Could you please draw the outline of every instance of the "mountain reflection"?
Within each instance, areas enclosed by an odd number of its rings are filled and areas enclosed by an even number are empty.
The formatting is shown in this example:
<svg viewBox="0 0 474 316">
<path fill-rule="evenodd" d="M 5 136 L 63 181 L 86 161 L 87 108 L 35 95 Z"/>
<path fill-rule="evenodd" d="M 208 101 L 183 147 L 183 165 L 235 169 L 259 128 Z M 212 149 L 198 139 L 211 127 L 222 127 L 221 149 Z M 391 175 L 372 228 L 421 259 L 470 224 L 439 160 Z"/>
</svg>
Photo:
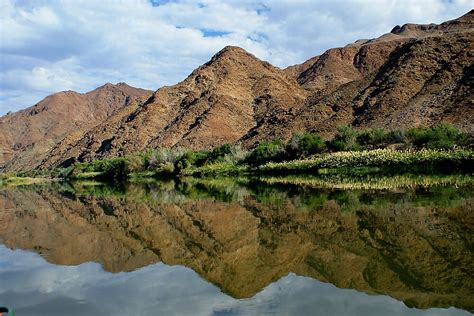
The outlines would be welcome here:
<svg viewBox="0 0 474 316">
<path fill-rule="evenodd" d="M 270 284 L 291 273 L 331 283 L 338 287 L 354 289 L 368 293 L 389 295 L 413 307 L 422 308 L 455 306 L 472 312 L 474 308 L 473 208 L 472 183 L 463 179 L 454 179 L 452 183 L 401 188 L 387 185 L 363 189 L 354 184 L 355 189 L 322 189 L 310 184 L 314 180 L 282 181 L 275 179 L 236 179 L 202 180 L 191 179 L 178 182 L 172 181 L 132 184 L 117 188 L 96 183 L 55 184 L 47 187 L 0 189 L 0 242 L 8 247 L 35 251 L 51 263 L 61 265 L 75 265 L 87 262 L 97 262 L 110 272 L 132 271 L 159 262 L 169 265 L 181 265 L 190 268 L 234 298 L 251 298 Z"/>
</svg>

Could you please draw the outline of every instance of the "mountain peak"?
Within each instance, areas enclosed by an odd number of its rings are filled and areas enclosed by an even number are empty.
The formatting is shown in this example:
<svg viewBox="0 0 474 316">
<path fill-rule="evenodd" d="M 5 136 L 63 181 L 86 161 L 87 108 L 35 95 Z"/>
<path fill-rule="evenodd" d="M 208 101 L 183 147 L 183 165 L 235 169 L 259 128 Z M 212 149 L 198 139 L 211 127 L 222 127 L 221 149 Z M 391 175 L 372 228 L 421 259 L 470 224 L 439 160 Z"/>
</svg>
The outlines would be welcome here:
<svg viewBox="0 0 474 316">
<path fill-rule="evenodd" d="M 151 93 L 151 91 L 143 90 L 145 89 L 136 88 L 127 84 L 124 82 L 120 82 L 116 84 L 111 83 L 107 83 L 91 91 L 86 93 L 87 94 L 92 94 L 106 92 L 114 93 L 117 91 L 121 91 L 127 93 L 135 94 L 135 91 L 140 91 L 144 92 Z"/>
<path fill-rule="evenodd" d="M 213 56 L 209 62 L 205 65 L 210 65 L 217 61 L 224 60 L 238 60 L 247 59 L 249 58 L 255 60 L 259 60 L 259 59 L 244 49 L 237 46 L 226 46 Z"/>
<path fill-rule="evenodd" d="M 116 84 L 116 86 L 121 87 L 131 87 L 131 86 L 124 82 L 120 82 Z"/>
<path fill-rule="evenodd" d="M 112 88 L 119 86 L 119 84 L 107 83 L 104 84 L 100 86 L 93 90 L 99 90 L 103 89 Z"/>
<path fill-rule="evenodd" d="M 218 54 L 227 53 L 225 52 L 236 53 L 249 53 L 246 50 L 238 46 L 235 46 L 229 45 L 227 46 L 226 46 L 217 53 Z"/>
</svg>

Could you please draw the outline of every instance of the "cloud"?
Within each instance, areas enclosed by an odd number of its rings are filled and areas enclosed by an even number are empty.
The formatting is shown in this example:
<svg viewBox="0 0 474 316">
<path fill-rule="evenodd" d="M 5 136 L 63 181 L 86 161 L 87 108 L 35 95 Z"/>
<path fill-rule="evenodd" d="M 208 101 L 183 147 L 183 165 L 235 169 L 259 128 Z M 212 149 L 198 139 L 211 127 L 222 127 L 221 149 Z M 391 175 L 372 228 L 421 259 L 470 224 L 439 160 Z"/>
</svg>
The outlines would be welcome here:
<svg viewBox="0 0 474 316">
<path fill-rule="evenodd" d="M 361 38 L 372 38 L 387 32 L 396 24 L 441 22 L 462 15 L 472 8 L 472 0 L 425 0 L 407 3 L 402 0 L 389 0 L 367 1 L 362 0 L 308 1 L 222 1 L 206 0 L 198 2 L 189 0 L 181 1 L 113 0 L 91 1 L 84 0 L 30 1 L 2 0 L 0 7 L 0 114 L 32 105 L 48 94 L 67 89 L 85 92 L 105 83 L 123 81 L 139 87 L 154 89 L 181 81 L 193 70 L 226 45 L 235 45 L 243 47 L 260 58 L 282 67 L 301 62 L 332 47 L 342 46 Z"/>
</svg>

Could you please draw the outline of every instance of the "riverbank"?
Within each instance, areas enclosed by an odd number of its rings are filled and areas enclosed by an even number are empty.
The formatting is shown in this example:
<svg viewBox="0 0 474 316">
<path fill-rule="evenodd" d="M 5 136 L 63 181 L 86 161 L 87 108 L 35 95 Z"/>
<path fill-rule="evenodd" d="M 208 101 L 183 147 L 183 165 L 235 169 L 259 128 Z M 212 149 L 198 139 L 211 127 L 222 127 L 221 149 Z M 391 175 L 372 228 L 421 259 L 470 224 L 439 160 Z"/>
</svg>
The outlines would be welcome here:
<svg viewBox="0 0 474 316">
<path fill-rule="evenodd" d="M 460 131 L 448 124 L 439 124 L 434 126 L 391 131 L 380 129 L 356 130 L 348 126 L 339 128 L 337 133 L 332 139 L 324 140 L 317 133 L 295 133 L 286 143 L 278 139 L 262 142 L 251 150 L 244 150 L 238 145 L 225 144 L 210 150 L 186 150 L 179 148 L 151 149 L 145 152 L 129 153 L 123 156 L 99 159 L 88 162 L 78 161 L 67 167 L 48 170 L 38 168 L 32 171 L 11 174 L 2 178 L 12 178 L 4 182 L 12 183 L 34 181 L 28 178 L 35 178 L 78 180 L 90 179 L 110 182 L 143 181 L 156 179 L 190 177 L 290 175 L 294 174 L 313 175 L 332 173 L 339 174 L 400 174 L 404 173 L 427 174 L 453 174 L 458 173 L 469 174 L 474 172 L 474 137 Z"/>
<path fill-rule="evenodd" d="M 124 157 L 78 164 L 68 169 L 46 171 L 36 174 L 13 174 L 0 176 L 0 185 L 24 185 L 57 180 L 96 180 L 108 182 L 120 182 L 129 181 L 133 182 L 152 181 L 158 179 L 192 177 L 267 176 L 305 175 L 309 176 L 330 174 L 351 176 L 369 174 L 389 175 L 393 176 L 405 173 L 420 174 L 472 174 L 474 170 L 474 151 L 465 149 L 448 151 L 431 149 L 409 150 L 375 149 L 376 150 L 349 151 L 319 154 L 303 159 L 297 159 L 279 162 L 268 162 L 261 165 L 253 166 L 244 162 L 217 162 L 205 163 L 199 166 L 188 164 L 184 168 L 168 163 L 165 168 L 158 166 L 154 169 L 142 171 L 131 168 L 131 161 Z"/>
</svg>

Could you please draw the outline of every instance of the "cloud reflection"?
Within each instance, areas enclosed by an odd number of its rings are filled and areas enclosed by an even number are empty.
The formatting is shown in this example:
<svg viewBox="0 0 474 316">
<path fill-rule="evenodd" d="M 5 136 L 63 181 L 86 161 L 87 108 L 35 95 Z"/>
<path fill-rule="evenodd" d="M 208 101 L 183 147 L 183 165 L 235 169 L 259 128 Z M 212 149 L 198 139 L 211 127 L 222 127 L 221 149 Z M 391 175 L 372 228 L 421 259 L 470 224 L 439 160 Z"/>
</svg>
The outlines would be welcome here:
<svg viewBox="0 0 474 316">
<path fill-rule="evenodd" d="M 17 315 L 265 315 L 386 315 L 469 315 L 464 311 L 452 308 L 423 310 L 409 309 L 403 303 L 386 296 L 372 296 L 352 290 L 343 289 L 305 277 L 301 277 L 292 273 L 267 287 L 252 298 L 240 300 L 234 299 L 223 293 L 215 286 L 202 279 L 191 269 L 180 266 L 169 266 L 159 263 L 127 273 L 106 273 L 98 263 L 87 263 L 76 266 L 59 266 L 48 263 L 37 254 L 20 250 L 14 251 L 0 245 L 0 304 L 14 308 Z"/>
</svg>

